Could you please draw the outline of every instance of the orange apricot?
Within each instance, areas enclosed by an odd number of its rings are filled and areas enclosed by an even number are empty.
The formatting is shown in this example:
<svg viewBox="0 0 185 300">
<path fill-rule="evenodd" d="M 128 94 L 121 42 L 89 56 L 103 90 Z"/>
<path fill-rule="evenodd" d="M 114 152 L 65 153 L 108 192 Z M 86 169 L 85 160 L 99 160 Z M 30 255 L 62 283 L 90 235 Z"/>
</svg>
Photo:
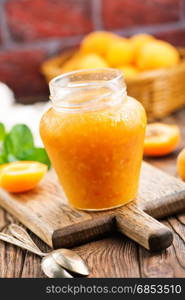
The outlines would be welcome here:
<svg viewBox="0 0 185 300">
<path fill-rule="evenodd" d="M 105 56 L 107 49 L 109 46 L 109 45 L 113 43 L 115 39 L 119 38 L 118 37 L 117 35 L 110 32 L 104 31 L 95 31 L 85 36 L 85 37 L 82 41 L 80 49 L 82 53 L 86 54 L 91 53 L 95 53 L 100 55 L 101 56 Z"/>
<path fill-rule="evenodd" d="M 179 154 L 177 158 L 177 170 L 178 174 L 184 182 L 185 180 L 185 147 Z"/>
<path fill-rule="evenodd" d="M 117 67 L 119 70 L 123 72 L 123 74 L 124 78 L 129 79 L 127 78 L 131 78 L 137 75 L 138 75 L 138 71 L 135 67 L 131 65 L 126 65 L 128 66 L 121 66 Z"/>
<path fill-rule="evenodd" d="M 3 166 L 0 170 L 0 186 L 10 192 L 17 193 L 28 191 L 34 188 L 41 180 L 46 173 L 48 169 L 46 165 L 38 162 L 32 161 L 20 161 L 16 162 L 12 162 Z"/>
<path fill-rule="evenodd" d="M 170 125 L 162 123 L 151 123 L 153 124 L 148 124 L 146 130 L 146 134 L 144 144 L 144 155 L 151 156 L 163 156 L 168 154 L 175 150 L 180 140 L 180 132 L 178 126 L 174 125 Z"/>
<path fill-rule="evenodd" d="M 149 34 L 143 33 L 139 33 L 134 35 L 130 38 L 130 40 L 134 48 L 134 51 L 137 52 L 148 42 L 155 39 L 154 36 L 153 36 Z"/>
<path fill-rule="evenodd" d="M 158 40 L 154 40 L 145 44 L 140 50 L 138 54 L 136 63 L 137 67 L 141 70 L 152 70 L 156 69 L 172 67 L 178 63 L 180 58 L 178 52 L 175 47 L 168 43 L 164 41 Z"/>
<path fill-rule="evenodd" d="M 108 64 L 104 58 L 94 53 L 90 54 L 88 54 L 83 56 L 78 62 L 77 67 L 78 65 L 78 69 L 83 69 L 100 68 L 107 68 L 108 66 Z"/>
<path fill-rule="evenodd" d="M 133 48 L 131 44 L 129 39 L 124 38 L 120 38 L 116 40 L 107 48 L 106 58 L 108 63 L 111 67 L 115 67 L 127 65 L 133 62 Z"/>
</svg>

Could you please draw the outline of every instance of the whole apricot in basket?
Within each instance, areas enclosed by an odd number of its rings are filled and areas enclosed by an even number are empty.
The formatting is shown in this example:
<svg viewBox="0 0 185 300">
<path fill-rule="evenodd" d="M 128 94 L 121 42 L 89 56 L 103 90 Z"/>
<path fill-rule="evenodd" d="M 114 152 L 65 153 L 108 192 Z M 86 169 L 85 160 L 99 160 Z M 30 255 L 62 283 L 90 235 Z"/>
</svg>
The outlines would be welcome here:
<svg viewBox="0 0 185 300">
<path fill-rule="evenodd" d="M 177 170 L 178 174 L 184 182 L 185 180 L 185 147 L 179 154 L 177 158 Z"/>
<path fill-rule="evenodd" d="M 0 169 L 0 186 L 10 192 L 17 193 L 28 191 L 36 187 L 36 186 L 41 180 L 46 173 L 48 168 L 45 164 L 33 161 L 16 161 L 18 162 L 13 162 L 3 165 Z"/>
<path fill-rule="evenodd" d="M 81 54 L 78 52 L 76 53 L 62 65 L 62 72 L 67 72 L 72 71 L 78 69 L 78 65 L 81 58 Z"/>
<path fill-rule="evenodd" d="M 96 53 L 102 56 L 104 56 L 106 52 L 108 46 L 112 43 L 113 43 L 114 39 L 118 38 L 118 36 L 110 32 L 102 31 L 96 31 L 89 34 L 82 40 L 81 47 L 80 47 L 82 52 L 85 53 Z"/>
<path fill-rule="evenodd" d="M 175 47 L 168 43 L 160 40 L 154 40 L 145 44 L 140 50 L 138 54 L 136 64 L 140 70 L 151 70 L 163 68 L 171 67 L 175 65 L 179 62 L 179 54 Z"/>
<path fill-rule="evenodd" d="M 134 50 L 134 54 L 137 55 L 138 51 L 146 44 L 151 41 L 154 40 L 154 37 L 151 35 L 143 33 L 141 33 L 139 34 L 133 35 L 130 39 L 130 41 L 132 45 Z"/>
<path fill-rule="evenodd" d="M 133 66 L 131 65 L 127 65 L 129 66 L 122 66 L 116 67 L 123 72 L 123 76 L 127 79 L 127 78 L 131 78 L 137 75 L 138 74 L 138 70 Z"/>
<path fill-rule="evenodd" d="M 120 38 L 116 40 L 107 48 L 107 50 L 106 59 L 111 67 L 117 67 L 121 65 L 126 65 L 130 64 L 133 60 L 133 49 L 129 39 L 124 38 Z"/>
<path fill-rule="evenodd" d="M 144 155 L 151 156 L 163 156 L 168 154 L 175 150 L 180 140 L 180 132 L 178 126 L 174 125 L 170 125 L 162 123 L 151 123 L 153 124 L 148 124 L 146 130 L 146 134 L 144 144 Z"/>
<path fill-rule="evenodd" d="M 78 67 L 78 69 L 83 69 L 100 68 L 107 68 L 108 66 L 107 62 L 105 62 L 107 61 L 98 55 L 96 54 L 91 53 L 93 54 L 89 54 L 84 56 L 79 60 L 77 65 Z"/>
</svg>

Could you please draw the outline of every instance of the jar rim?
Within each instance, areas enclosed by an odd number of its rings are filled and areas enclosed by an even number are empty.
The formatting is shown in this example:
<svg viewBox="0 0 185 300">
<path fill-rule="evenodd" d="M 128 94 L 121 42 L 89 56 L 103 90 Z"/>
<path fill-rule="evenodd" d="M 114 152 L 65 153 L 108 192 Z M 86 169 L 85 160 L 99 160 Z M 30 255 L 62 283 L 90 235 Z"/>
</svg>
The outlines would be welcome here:
<svg viewBox="0 0 185 300">
<path fill-rule="evenodd" d="M 58 86 L 57 81 L 67 78 L 70 78 L 70 76 L 75 75 L 86 73 L 91 73 L 106 72 L 110 72 L 115 73 L 115 76 L 113 78 L 105 80 L 104 81 L 108 82 L 106 83 L 111 83 L 122 78 L 123 78 L 124 81 L 124 77 L 122 71 L 114 68 L 93 68 L 89 69 L 81 69 L 69 72 L 64 73 L 57 76 L 53 78 L 49 81 L 49 86 L 52 87 L 56 87 Z M 65 88 L 65 86 L 62 86 L 62 88 Z M 66 88 L 68 88 L 67 86 Z M 72 88 L 71 86 L 70 88 Z"/>
<path fill-rule="evenodd" d="M 57 111 L 69 111 L 76 110 L 74 111 L 85 110 L 95 110 L 101 107 L 116 105 L 118 102 L 122 101 L 121 97 L 125 95 L 126 97 L 126 87 L 124 81 L 122 72 L 120 70 L 111 68 L 96 68 L 92 69 L 86 69 L 78 70 L 62 74 L 54 78 L 49 82 L 50 94 L 50 99 L 52 100 L 53 106 Z M 85 101 L 81 101 L 81 99 L 85 99 Z"/>
</svg>

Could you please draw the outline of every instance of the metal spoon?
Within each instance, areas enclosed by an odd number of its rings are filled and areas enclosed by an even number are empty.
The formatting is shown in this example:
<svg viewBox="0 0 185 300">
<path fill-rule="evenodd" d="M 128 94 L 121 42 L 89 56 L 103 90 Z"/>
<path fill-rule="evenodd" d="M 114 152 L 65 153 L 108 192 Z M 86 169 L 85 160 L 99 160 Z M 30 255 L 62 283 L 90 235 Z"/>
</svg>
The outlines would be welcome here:
<svg viewBox="0 0 185 300">
<path fill-rule="evenodd" d="M 50 254 L 49 255 L 43 258 L 41 264 L 42 269 L 46 276 L 52 278 L 73 278 L 73 276 L 59 265 Z"/>
<path fill-rule="evenodd" d="M 13 236 L 4 233 L 0 233 L 0 239 L 6 242 L 13 244 L 43 257 L 41 265 L 43 272 L 49 277 L 55 278 L 60 277 L 64 277 L 69 278 L 74 277 L 68 272 L 78 275 L 87 276 L 89 273 L 88 267 L 79 255 L 73 251 L 68 249 L 60 249 L 54 250 L 48 253 L 42 252 L 33 241 L 25 229 L 15 224 L 11 224 L 9 227 L 9 231 Z"/>
<path fill-rule="evenodd" d="M 30 246 L 36 248 L 36 250 L 39 254 L 41 256 L 45 256 L 52 255 L 53 259 L 61 266 L 66 269 L 74 273 L 80 274 L 81 275 L 86 276 L 90 273 L 87 266 L 80 256 L 75 252 L 71 250 L 67 249 L 60 249 L 54 250 L 49 253 L 45 253 L 41 252 L 39 248 L 37 246 L 33 241 L 27 232 L 24 228 L 15 224 L 11 224 L 10 226 L 9 224 L 9 230 L 12 235 L 17 238 L 24 243 L 25 243 Z"/>
</svg>

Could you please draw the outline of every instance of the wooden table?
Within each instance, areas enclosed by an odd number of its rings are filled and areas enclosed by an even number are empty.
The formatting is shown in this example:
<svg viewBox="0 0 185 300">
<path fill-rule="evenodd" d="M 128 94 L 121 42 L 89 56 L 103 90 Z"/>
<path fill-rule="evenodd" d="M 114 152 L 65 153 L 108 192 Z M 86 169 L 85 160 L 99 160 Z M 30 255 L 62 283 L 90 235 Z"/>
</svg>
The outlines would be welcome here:
<svg viewBox="0 0 185 300">
<path fill-rule="evenodd" d="M 151 253 L 127 238 L 119 234 L 75 248 L 76 251 L 87 261 L 91 271 L 90 277 L 185 277 L 185 213 L 182 213 L 164 220 L 163 223 L 170 227 L 173 231 L 174 235 L 174 241 L 172 246 L 165 251 L 157 253 Z M 40 257 L 0 241 L 0 277 L 44 277 L 40 267 Z M 164 119 L 165 122 L 179 124 L 182 136 L 182 141 L 177 151 L 168 157 L 148 160 L 152 164 L 162 169 L 172 175 L 176 176 L 176 158 L 177 154 L 185 145 L 185 108 L 171 116 Z M 0 230 L 6 231 L 7 224 L 16 221 L 7 213 L 0 208 Z M 41 248 L 43 250 L 49 250 L 45 244 L 32 234 L 33 238 Z"/>
</svg>

